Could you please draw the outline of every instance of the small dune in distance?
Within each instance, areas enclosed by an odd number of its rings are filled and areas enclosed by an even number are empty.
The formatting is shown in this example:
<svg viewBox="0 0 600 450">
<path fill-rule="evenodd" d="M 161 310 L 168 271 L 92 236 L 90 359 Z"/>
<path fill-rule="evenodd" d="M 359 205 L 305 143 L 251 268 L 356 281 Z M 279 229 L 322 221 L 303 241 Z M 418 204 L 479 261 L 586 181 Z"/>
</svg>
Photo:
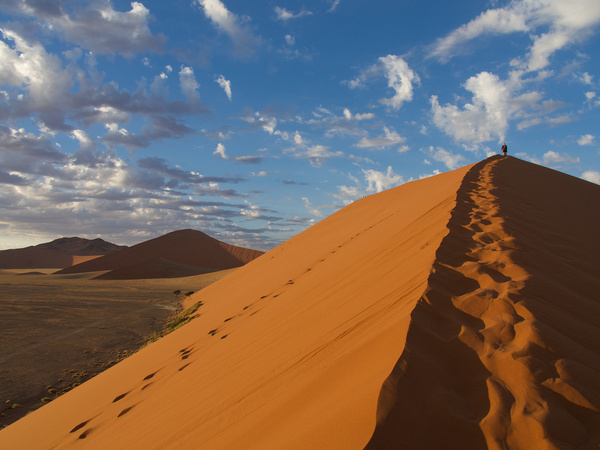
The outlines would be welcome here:
<svg viewBox="0 0 600 450">
<path fill-rule="evenodd" d="M 356 201 L 274 249 L 255 258 L 220 279 L 185 298 L 183 308 L 197 307 L 197 318 L 0 431 L 0 448 L 257 449 L 404 449 L 597 448 L 600 444 L 600 186 L 512 157 L 493 156 L 473 165 L 403 185 Z M 73 276 L 80 268 L 107 271 L 125 270 L 128 266 L 102 265 L 136 246 L 62 270 Z M 131 255 L 129 267 L 146 267 L 154 259 L 137 260 Z M 172 235 L 169 247 L 183 245 Z M 189 260 L 163 259 L 188 266 Z"/>
</svg>

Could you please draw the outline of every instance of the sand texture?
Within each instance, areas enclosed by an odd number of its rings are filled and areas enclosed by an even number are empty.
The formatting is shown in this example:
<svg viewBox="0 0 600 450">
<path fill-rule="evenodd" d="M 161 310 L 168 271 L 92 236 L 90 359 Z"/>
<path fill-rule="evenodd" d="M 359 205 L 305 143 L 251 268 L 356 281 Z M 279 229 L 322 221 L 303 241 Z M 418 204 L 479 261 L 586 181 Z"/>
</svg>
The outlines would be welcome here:
<svg viewBox="0 0 600 450">
<path fill-rule="evenodd" d="M 192 296 L 188 302 L 202 302 L 197 319 L 0 432 L 0 448 L 256 449 L 465 448 L 522 449 L 597 448 L 600 443 L 600 186 L 510 157 L 493 157 L 472 166 L 410 183 L 357 201 Z"/>
<path fill-rule="evenodd" d="M 192 275 L 189 266 L 203 268 L 205 273 L 208 270 L 223 270 L 241 266 L 263 254 L 263 252 L 230 245 L 217 240 L 199 231 L 187 229 L 175 231 L 90 261 L 85 262 L 60 270 L 57 274 L 68 274 L 101 271 L 113 271 L 113 273 L 104 274 L 103 279 L 128 279 L 186 276 Z M 178 264 L 181 272 L 176 271 Z"/>
</svg>

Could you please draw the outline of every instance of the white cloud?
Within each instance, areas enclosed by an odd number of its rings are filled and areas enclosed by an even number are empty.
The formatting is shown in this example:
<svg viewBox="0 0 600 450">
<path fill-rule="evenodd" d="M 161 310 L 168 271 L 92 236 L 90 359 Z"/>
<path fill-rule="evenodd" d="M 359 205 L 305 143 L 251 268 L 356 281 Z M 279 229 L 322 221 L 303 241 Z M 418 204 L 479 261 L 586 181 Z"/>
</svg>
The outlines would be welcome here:
<svg viewBox="0 0 600 450">
<path fill-rule="evenodd" d="M 561 167 L 565 165 L 574 164 L 579 163 L 579 158 L 571 156 L 566 154 L 562 154 L 562 155 L 557 152 L 551 151 L 547 151 L 543 156 L 542 160 L 544 165 L 555 167 Z"/>
<path fill-rule="evenodd" d="M 448 169 L 453 170 L 458 168 L 462 166 L 463 162 L 465 161 L 465 157 L 459 154 L 455 154 L 450 151 L 444 149 L 440 147 L 435 148 L 431 146 L 426 150 L 424 150 L 425 153 L 435 160 L 444 164 Z"/>
<path fill-rule="evenodd" d="M 213 153 L 213 155 L 218 155 L 220 158 L 225 160 L 239 162 L 247 164 L 257 164 L 262 161 L 262 157 L 256 156 L 245 156 L 231 157 L 226 154 L 226 148 L 222 143 L 218 143 L 217 147 Z"/>
<path fill-rule="evenodd" d="M 165 40 L 163 35 L 154 36 L 148 26 L 150 15 L 149 11 L 141 2 L 132 2 L 130 11 L 121 12 L 114 9 L 112 3 L 108 1 L 102 2 L 88 2 L 83 8 L 80 3 L 69 11 L 70 2 L 63 2 L 55 8 L 46 8 L 45 2 L 19 2 L 17 8 L 23 13 L 34 16 L 38 22 L 44 23 L 46 27 L 54 32 L 61 33 L 65 39 L 76 44 L 82 48 L 91 50 L 97 53 L 118 53 L 130 58 L 137 53 L 151 51 L 161 51 Z"/>
<path fill-rule="evenodd" d="M 585 171 L 582 175 L 581 178 L 587 181 L 600 185 L 600 172 L 593 170 L 587 170 L 589 171 Z"/>
<path fill-rule="evenodd" d="M 331 151 L 331 147 L 320 145 L 309 146 L 304 144 L 291 148 L 285 149 L 284 152 L 293 155 L 295 158 L 308 160 L 313 167 L 320 167 L 329 159 L 343 156 L 343 152 L 339 151 Z"/>
<path fill-rule="evenodd" d="M 572 119 L 560 116 L 552 118 L 539 118 L 564 105 L 558 102 L 548 101 L 542 102 L 542 94 L 535 91 L 519 94 L 522 83 L 518 78 L 510 77 L 506 80 L 501 80 L 497 75 L 487 72 L 482 72 L 466 80 L 463 87 L 472 94 L 472 102 L 466 102 L 462 108 L 452 104 L 440 105 L 436 95 L 431 96 L 432 119 L 435 125 L 457 141 L 476 144 L 496 139 L 500 142 L 504 140 L 508 129 L 510 120 L 523 119 L 519 126 L 519 130 L 542 123 L 548 123 L 557 124 Z"/>
<path fill-rule="evenodd" d="M 404 102 L 413 100 L 413 83 L 420 83 L 419 77 L 408 65 L 402 58 L 394 55 L 388 55 L 378 59 L 382 63 L 384 74 L 388 81 L 388 86 L 394 90 L 396 94 L 391 98 L 380 99 L 380 103 L 395 109 L 399 109 Z"/>
<path fill-rule="evenodd" d="M 80 149 L 89 150 L 96 150 L 96 143 L 85 131 L 81 130 L 74 130 L 71 135 L 75 139 L 79 142 Z"/>
<path fill-rule="evenodd" d="M 193 0 L 203 8 L 205 16 L 210 19 L 215 26 L 229 36 L 234 45 L 234 50 L 237 56 L 244 57 L 250 57 L 254 55 L 256 51 L 256 47 L 259 45 L 260 39 L 253 35 L 249 28 L 241 23 L 237 16 L 229 11 L 223 3 L 219 0 Z"/>
<path fill-rule="evenodd" d="M 589 134 L 584 134 L 586 135 L 582 135 L 577 141 L 577 143 L 581 146 L 587 145 L 591 145 L 592 144 L 595 137 L 593 135 Z"/>
<path fill-rule="evenodd" d="M 384 126 L 384 134 L 380 136 L 373 138 L 362 138 L 356 145 L 357 147 L 362 148 L 384 148 L 389 146 L 403 143 L 406 139 L 398 134 L 395 130 L 391 130 Z"/>
<path fill-rule="evenodd" d="M 338 187 L 337 185 L 338 193 L 331 195 L 334 197 L 343 200 L 347 204 L 356 199 L 360 197 L 364 196 L 364 192 L 357 186 L 349 186 L 343 185 Z"/>
<path fill-rule="evenodd" d="M 285 21 L 292 19 L 295 19 L 307 16 L 312 15 L 312 11 L 303 10 L 297 13 L 293 13 L 284 8 L 275 5 L 275 12 L 278 20 Z"/>
<path fill-rule="evenodd" d="M 191 67 L 182 66 L 180 72 L 179 71 L 180 84 L 182 92 L 186 98 L 190 103 L 199 103 L 200 99 L 198 91 L 199 85 L 196 80 L 193 70 Z"/>
<path fill-rule="evenodd" d="M 218 155 L 222 158 L 220 159 L 228 159 L 225 151 L 225 147 L 223 144 L 219 143 L 218 144 L 214 152 L 213 153 L 214 155 Z"/>
<path fill-rule="evenodd" d="M 586 72 L 577 78 L 584 84 L 587 85 L 593 85 L 593 76 Z"/>
<path fill-rule="evenodd" d="M 13 49 L 3 41 L 0 41 L 0 85 L 25 86 L 29 93 L 30 107 L 47 110 L 53 107 L 59 107 L 68 99 L 68 91 L 72 85 L 72 74 L 67 70 L 63 69 L 61 61 L 55 56 L 48 54 L 41 44 L 28 42 L 18 34 L 9 30 L 0 29 L 4 38 L 14 43 Z"/>
<path fill-rule="evenodd" d="M 438 169 L 434 169 L 432 173 L 427 174 L 423 174 L 419 175 L 419 179 L 423 179 L 431 177 L 437 175 L 441 173 Z"/>
<path fill-rule="evenodd" d="M 502 9 L 497 9 L 484 12 L 474 19 L 450 33 L 448 36 L 438 39 L 432 48 L 430 56 L 436 57 L 445 62 L 462 50 L 461 47 L 467 42 L 472 40 L 484 34 L 503 34 L 528 30 L 523 17 L 519 12 Z"/>
<path fill-rule="evenodd" d="M 465 44 L 482 36 L 505 34 L 517 32 L 527 33 L 531 36 L 533 43 L 526 58 L 513 61 L 514 65 L 528 71 L 543 70 L 549 63 L 549 58 L 557 51 L 585 37 L 591 28 L 600 22 L 600 3 L 596 0 L 572 0 L 568 2 L 561 0 L 523 0 L 509 3 L 507 7 L 489 10 L 437 41 L 432 48 L 430 55 L 445 62 L 465 49 Z M 541 34 L 534 34 L 539 27 L 543 30 Z"/>
<path fill-rule="evenodd" d="M 403 177 L 394 173 L 391 166 L 388 166 L 386 172 L 382 172 L 374 170 L 363 170 L 366 182 L 368 183 L 367 190 L 369 192 L 380 192 L 403 183 L 404 181 Z"/>
<path fill-rule="evenodd" d="M 323 217 L 323 213 L 317 208 L 313 206 L 307 197 L 302 197 L 302 199 L 304 203 L 305 208 L 309 211 L 309 213 L 316 217 Z"/>
<path fill-rule="evenodd" d="M 376 116 L 372 113 L 364 113 L 360 114 L 358 113 L 353 115 L 347 107 L 343 111 L 344 118 L 347 120 L 354 120 L 358 121 L 367 120 L 373 119 Z"/>
<path fill-rule="evenodd" d="M 225 79 L 224 75 L 219 75 L 219 76 L 216 81 L 226 94 L 229 100 L 233 99 L 232 98 L 231 83 L 230 81 Z"/>
<path fill-rule="evenodd" d="M 463 110 L 454 105 L 441 106 L 438 102 L 437 96 L 432 96 L 431 100 L 434 124 L 458 141 L 466 141 L 476 143 L 491 140 L 495 135 L 499 140 L 503 139 L 508 128 L 508 101 L 510 97 L 509 88 L 496 75 L 486 72 L 482 72 L 476 76 L 469 78 L 463 87 L 473 94 L 472 103 L 466 103 Z"/>
<path fill-rule="evenodd" d="M 331 6 L 328 10 L 328 12 L 332 12 L 336 10 L 339 5 L 341 1 L 342 0 L 335 0 L 331 1 Z"/>
</svg>

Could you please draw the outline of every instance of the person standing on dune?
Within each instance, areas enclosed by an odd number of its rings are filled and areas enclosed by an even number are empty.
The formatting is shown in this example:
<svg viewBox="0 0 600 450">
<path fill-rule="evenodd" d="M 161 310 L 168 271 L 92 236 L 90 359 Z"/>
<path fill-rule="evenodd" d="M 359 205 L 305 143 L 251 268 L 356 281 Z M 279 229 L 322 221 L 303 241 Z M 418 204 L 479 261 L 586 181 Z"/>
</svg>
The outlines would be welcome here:
<svg viewBox="0 0 600 450">
<path fill-rule="evenodd" d="M 501 149 L 504 156 L 508 155 L 507 154 L 507 147 L 506 143 L 503 143 L 503 145 Z"/>
</svg>

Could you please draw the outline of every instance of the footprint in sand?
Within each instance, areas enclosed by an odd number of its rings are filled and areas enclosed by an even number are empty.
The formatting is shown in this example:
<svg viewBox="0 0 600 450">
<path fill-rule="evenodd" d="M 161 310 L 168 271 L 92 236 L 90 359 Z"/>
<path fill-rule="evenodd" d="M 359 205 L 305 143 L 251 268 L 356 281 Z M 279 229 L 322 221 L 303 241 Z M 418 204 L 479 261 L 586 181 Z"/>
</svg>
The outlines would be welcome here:
<svg viewBox="0 0 600 450">
<path fill-rule="evenodd" d="M 130 411 L 135 406 L 131 406 L 124 409 L 118 414 L 117 418 L 118 418 L 124 415 Z"/>
<path fill-rule="evenodd" d="M 120 400 L 126 396 L 129 392 L 125 392 L 127 393 L 124 393 L 118 396 L 114 399 L 112 403 L 114 403 Z"/>
<path fill-rule="evenodd" d="M 90 421 L 88 420 L 87 420 L 75 426 L 69 433 L 73 433 L 79 430 L 85 426 Z"/>
</svg>

